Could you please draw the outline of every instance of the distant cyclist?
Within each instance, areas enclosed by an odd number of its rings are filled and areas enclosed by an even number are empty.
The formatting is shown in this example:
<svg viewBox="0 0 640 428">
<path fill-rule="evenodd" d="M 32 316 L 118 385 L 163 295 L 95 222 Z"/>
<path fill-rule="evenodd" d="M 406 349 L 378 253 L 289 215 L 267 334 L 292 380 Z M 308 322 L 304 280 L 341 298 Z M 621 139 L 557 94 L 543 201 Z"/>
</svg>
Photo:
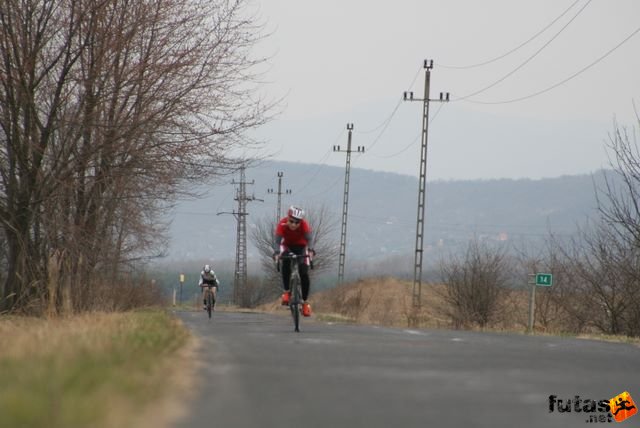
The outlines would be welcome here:
<svg viewBox="0 0 640 428">
<path fill-rule="evenodd" d="M 310 226 L 304 218 L 304 210 L 298 207 L 291 206 L 288 211 L 288 215 L 280 220 L 275 228 L 274 255 L 276 259 L 285 252 L 289 251 L 299 256 L 312 255 L 316 253 L 311 249 L 312 231 Z M 311 316 L 311 309 L 310 305 L 307 301 L 310 289 L 309 267 L 310 263 L 309 257 L 305 257 L 299 264 L 299 272 L 301 280 L 301 288 L 303 303 L 302 314 L 306 317 Z M 282 296 L 282 305 L 288 305 L 291 293 L 290 288 L 291 264 L 292 260 L 288 259 L 282 259 L 282 275 L 284 292 Z"/>
<path fill-rule="evenodd" d="M 213 294 L 213 301 L 215 304 L 219 282 L 213 270 L 209 264 L 206 264 L 200 274 L 200 279 L 198 284 L 202 291 L 203 305 L 204 303 L 203 309 L 206 310 L 207 309 L 206 304 L 206 292 L 207 286 L 212 286 L 211 290 Z"/>
</svg>

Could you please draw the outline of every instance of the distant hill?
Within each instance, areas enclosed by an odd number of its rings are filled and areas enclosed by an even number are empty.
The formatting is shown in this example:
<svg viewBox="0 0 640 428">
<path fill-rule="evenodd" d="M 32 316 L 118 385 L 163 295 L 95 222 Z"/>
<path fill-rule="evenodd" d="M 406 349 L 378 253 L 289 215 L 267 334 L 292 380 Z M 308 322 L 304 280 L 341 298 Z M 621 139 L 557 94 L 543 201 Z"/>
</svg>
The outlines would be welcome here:
<svg viewBox="0 0 640 428">
<path fill-rule="evenodd" d="M 580 175 L 536 180 L 522 179 L 517 180 L 437 181 L 427 183 L 425 247 L 455 250 L 473 237 L 509 242 L 522 241 L 541 241 L 550 231 L 559 234 L 574 234 L 576 225 L 595 213 L 596 204 L 593 175 Z M 371 260 L 407 255 L 414 256 L 417 207 L 417 177 L 352 168 L 349 197 L 348 242 L 347 253 L 351 260 Z M 251 244 L 251 230 L 255 222 L 266 217 L 275 217 L 277 197 L 266 189 L 277 189 L 277 171 L 283 171 L 283 189 L 291 189 L 292 193 L 283 195 L 283 209 L 294 203 L 310 210 L 325 204 L 336 224 L 335 243 L 339 243 L 344 181 L 344 168 L 321 165 L 272 161 L 246 170 L 246 179 L 256 183 L 247 187 L 247 193 L 265 202 L 253 201 L 248 204 L 248 259 L 255 259 L 256 251 Z M 182 201 L 175 209 L 170 231 L 171 235 L 168 259 L 179 261 L 198 259 L 233 260 L 235 256 L 236 220 L 232 215 L 219 213 L 236 211 L 235 186 L 228 183 L 212 185 L 202 190 L 207 193 L 202 199 Z M 600 181 L 603 173 L 595 174 Z"/>
</svg>

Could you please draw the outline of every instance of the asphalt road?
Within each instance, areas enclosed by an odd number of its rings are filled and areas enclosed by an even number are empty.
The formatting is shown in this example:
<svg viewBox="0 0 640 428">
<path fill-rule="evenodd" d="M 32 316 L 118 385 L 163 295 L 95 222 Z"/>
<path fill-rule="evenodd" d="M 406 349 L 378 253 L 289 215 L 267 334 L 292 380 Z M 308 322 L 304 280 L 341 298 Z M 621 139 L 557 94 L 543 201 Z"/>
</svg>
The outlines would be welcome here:
<svg viewBox="0 0 640 428">
<path fill-rule="evenodd" d="M 294 333 L 290 317 L 264 314 L 216 312 L 211 323 L 202 312 L 178 312 L 177 316 L 202 340 L 198 355 L 202 376 L 208 380 L 200 385 L 187 416 L 174 426 L 184 428 L 215 427 L 396 427 L 581 427 L 607 424 L 608 412 L 586 412 L 600 400 L 608 400 L 627 390 L 636 403 L 640 404 L 640 346 L 567 338 L 435 330 L 398 329 L 321 323 L 303 319 L 302 333 Z M 640 427 L 639 412 L 618 426 Z M 567 405 L 567 400 L 571 400 L 570 411 L 558 412 Z M 550 413 L 551 395 L 557 398 Z"/>
</svg>

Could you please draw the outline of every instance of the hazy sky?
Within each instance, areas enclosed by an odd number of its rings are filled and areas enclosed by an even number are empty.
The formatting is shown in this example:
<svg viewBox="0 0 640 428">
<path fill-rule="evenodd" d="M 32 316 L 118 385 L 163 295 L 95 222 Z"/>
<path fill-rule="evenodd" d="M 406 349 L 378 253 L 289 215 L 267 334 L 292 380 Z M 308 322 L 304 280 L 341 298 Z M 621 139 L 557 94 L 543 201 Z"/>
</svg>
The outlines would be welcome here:
<svg viewBox="0 0 640 428">
<path fill-rule="evenodd" d="M 258 133 L 268 143 L 264 150 L 278 159 L 344 166 L 345 154 L 331 152 L 333 145 L 347 146 L 346 123 L 354 123 L 353 146 L 364 145 L 367 153 L 353 156 L 354 167 L 418 175 L 422 103 L 401 101 L 403 91 L 411 90 L 420 98 L 424 91 L 423 59 L 432 59 L 431 98 L 437 98 L 440 92 L 451 92 L 451 103 L 430 103 L 427 179 L 539 178 L 591 172 L 608 165 L 605 143 L 615 118 L 623 126 L 637 126 L 632 100 L 640 108 L 640 0 L 393 0 L 256 0 L 271 36 L 260 45 L 260 53 L 272 56 L 266 78 L 271 82 L 267 90 L 271 97 L 286 96 L 282 114 Z"/>
</svg>

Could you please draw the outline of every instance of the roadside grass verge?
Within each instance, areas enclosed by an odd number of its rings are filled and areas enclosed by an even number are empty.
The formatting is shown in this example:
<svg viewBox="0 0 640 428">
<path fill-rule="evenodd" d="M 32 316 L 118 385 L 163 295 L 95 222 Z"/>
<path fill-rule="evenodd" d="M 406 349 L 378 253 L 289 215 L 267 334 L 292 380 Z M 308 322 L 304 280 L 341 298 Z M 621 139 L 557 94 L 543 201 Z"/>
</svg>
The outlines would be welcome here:
<svg viewBox="0 0 640 428">
<path fill-rule="evenodd" d="M 13 427 L 49 427 L 53 428 L 139 426 L 135 421 L 147 405 L 161 398 L 167 389 L 165 371 L 171 368 L 169 362 L 187 342 L 189 335 L 178 321 L 161 309 L 120 313 L 93 313 L 62 319 L 40 319 L 17 317 L 0 317 L 0 426 Z"/>
</svg>

